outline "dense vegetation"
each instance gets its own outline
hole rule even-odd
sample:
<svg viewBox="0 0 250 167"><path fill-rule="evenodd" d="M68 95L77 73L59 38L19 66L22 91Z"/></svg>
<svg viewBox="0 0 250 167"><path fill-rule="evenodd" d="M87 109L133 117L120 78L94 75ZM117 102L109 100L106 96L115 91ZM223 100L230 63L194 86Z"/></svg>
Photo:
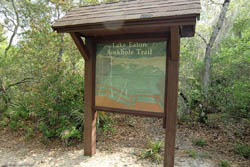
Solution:
<svg viewBox="0 0 250 167"><path fill-rule="evenodd" d="M214 27L204 27L208 23L200 22L198 25L198 30L196 38L185 40L182 41L181 56L182 60L181 69L181 75L180 77L181 81L180 90L181 96L190 112L194 112L199 110L205 114L214 113L226 113L239 118L246 118L248 121L250 117L249 108L249 99L250 95L249 88L250 84L249 71L250 64L249 33L250 29L249 16L246 11L249 10L249 3L245 1L239 1L235 2L233 1L230 5L230 9L222 29L218 35L216 41L212 54L210 82L207 95L202 81L203 80L204 66L203 58L204 50L203 46L208 44L206 37L204 37L199 33L210 34ZM201 31L208 29L205 33ZM234 10L238 10L236 15ZM208 14L207 17L211 17Z"/></svg>
<svg viewBox="0 0 250 167"><path fill-rule="evenodd" d="M0 4L0 16L1 20L0 29L0 127L7 126L14 130L20 129L24 131L28 139L36 132L43 134L45 139L57 137L67 141L74 138L81 139L83 133L84 91L83 72L84 62L68 34L58 34L52 31L51 26L54 21L74 6L96 3L96 1L81 0L78 2L70 0L36 0L32 1L26 0L21 1L3 0ZM210 67L210 79L208 86L204 86L205 58L205 52L219 17L222 1L202 0L202 14L197 26L197 35L190 39L182 39L181 44L180 88L179 105L180 120L199 122L209 125L210 117L222 119L226 124L229 119L242 124L246 128L237 139L235 152L249 158L250 146L241 139L246 134L250 124L250 20L249 12L250 8L249 0L231 0L222 26L212 47ZM107 130L112 119L101 113L99 125L103 130Z"/></svg>

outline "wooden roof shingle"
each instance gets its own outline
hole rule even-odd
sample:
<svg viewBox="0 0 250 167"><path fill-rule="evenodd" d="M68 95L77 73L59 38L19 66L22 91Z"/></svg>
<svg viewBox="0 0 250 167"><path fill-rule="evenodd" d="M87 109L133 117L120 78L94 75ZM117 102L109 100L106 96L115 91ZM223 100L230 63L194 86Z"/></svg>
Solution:
<svg viewBox="0 0 250 167"><path fill-rule="evenodd" d="M200 0L123 0L119 2L94 5L86 6L75 8L70 11L63 17L55 22L52 27L55 30L59 32L71 32L77 29L69 29L75 27L81 27L81 29L88 28L86 29L91 29L91 27L104 27L105 29L107 23L122 24L131 23L148 22L158 20L162 21L172 19L179 20L176 18L181 18L183 17L196 19L200 14Z"/></svg>

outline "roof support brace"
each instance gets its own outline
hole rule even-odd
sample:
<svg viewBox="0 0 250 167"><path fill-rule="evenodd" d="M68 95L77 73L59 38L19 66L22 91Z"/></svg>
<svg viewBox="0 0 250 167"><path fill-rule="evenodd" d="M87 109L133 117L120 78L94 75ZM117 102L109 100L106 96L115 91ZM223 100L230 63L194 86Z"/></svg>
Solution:
<svg viewBox="0 0 250 167"><path fill-rule="evenodd" d="M70 33L70 34L76 45L78 49L83 57L86 62L89 58L87 53L88 53L85 45L79 33L73 32Z"/></svg>

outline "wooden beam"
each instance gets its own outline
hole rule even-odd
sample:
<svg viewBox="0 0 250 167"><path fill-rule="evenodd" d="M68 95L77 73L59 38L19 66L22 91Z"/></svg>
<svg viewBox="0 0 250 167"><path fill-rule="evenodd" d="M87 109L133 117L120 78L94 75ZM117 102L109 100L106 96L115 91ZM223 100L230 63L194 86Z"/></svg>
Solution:
<svg viewBox="0 0 250 167"><path fill-rule="evenodd" d="M94 24L80 25L68 26L56 27L52 27L53 29L59 33L63 33L68 32L66 33L75 32L80 32L84 33L85 36L96 36L111 35L115 35L131 33L144 33L165 32L165 28L166 29L171 26L175 26L180 25L178 26L187 25L195 25L196 21L197 15L188 15L184 16L175 16L159 19L153 19L155 20L149 19L143 20L125 21L120 29L112 30L113 29L108 29L102 24L98 23Z"/></svg>
<svg viewBox="0 0 250 167"><path fill-rule="evenodd" d="M168 43L168 47L166 72L165 99L165 103L164 108L166 115L166 128L165 147L164 167L174 167L175 142L176 134L177 111L177 102L178 90L178 86L179 60L180 40L179 31L179 27L177 26L173 26L175 27L171 27L170 34L170 39Z"/></svg>
<svg viewBox="0 0 250 167"><path fill-rule="evenodd" d="M79 34L75 32L71 32L70 34L77 47L79 51L83 57L86 62L88 60L88 56L86 47L80 35L81 34Z"/></svg>
<svg viewBox="0 0 250 167"><path fill-rule="evenodd" d="M96 45L93 41L92 39L86 39L86 48L88 49L89 53L89 57L85 62L85 71L84 96L85 109L84 112L84 155L89 156L93 156L96 152L96 123L97 113L95 110L95 76L96 66L95 68L96 60Z"/></svg>
<svg viewBox="0 0 250 167"><path fill-rule="evenodd" d="M147 111L137 110L121 109L117 108L105 107L97 106L95 108L97 111L101 111L115 113L128 114L138 116L149 117L164 118L164 113L156 112Z"/></svg>

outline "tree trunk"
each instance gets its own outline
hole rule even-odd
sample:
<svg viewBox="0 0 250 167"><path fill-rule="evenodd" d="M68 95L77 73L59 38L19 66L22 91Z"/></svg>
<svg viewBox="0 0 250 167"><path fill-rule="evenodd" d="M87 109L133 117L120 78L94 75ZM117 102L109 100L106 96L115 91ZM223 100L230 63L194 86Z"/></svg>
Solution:
<svg viewBox="0 0 250 167"><path fill-rule="evenodd" d="M62 33L61 38L61 42L60 40L61 45L59 49L59 54L57 60L58 63L60 63L63 55L63 46L64 40L64 36Z"/></svg>
<svg viewBox="0 0 250 167"><path fill-rule="evenodd" d="M63 47L64 39L64 35L62 34L59 36L61 37L60 41L61 45L59 49L59 54L57 59L57 63L60 63L62 58L63 52ZM56 4L57 14L57 19L60 19L60 8L59 4L60 3Z"/></svg>
<svg viewBox="0 0 250 167"><path fill-rule="evenodd" d="M224 4L223 2L222 7L218 21L216 25L213 29L213 31L209 41L206 47L204 63L205 63L205 69L203 83L206 97L208 94L208 88L210 84L210 74L211 68L210 70L211 62L211 52L217 36L219 33L224 22L230 1L231 0L224 0Z"/></svg>
<svg viewBox="0 0 250 167"><path fill-rule="evenodd" d="M20 23L19 16L16 6L15 1L13 0L11 0L12 6L13 7L16 18L16 24L13 20L14 28L14 29L12 34L8 45L5 50L5 55L6 57L8 53L8 49L9 50L11 46L15 36L16 36L19 26Z"/></svg>

